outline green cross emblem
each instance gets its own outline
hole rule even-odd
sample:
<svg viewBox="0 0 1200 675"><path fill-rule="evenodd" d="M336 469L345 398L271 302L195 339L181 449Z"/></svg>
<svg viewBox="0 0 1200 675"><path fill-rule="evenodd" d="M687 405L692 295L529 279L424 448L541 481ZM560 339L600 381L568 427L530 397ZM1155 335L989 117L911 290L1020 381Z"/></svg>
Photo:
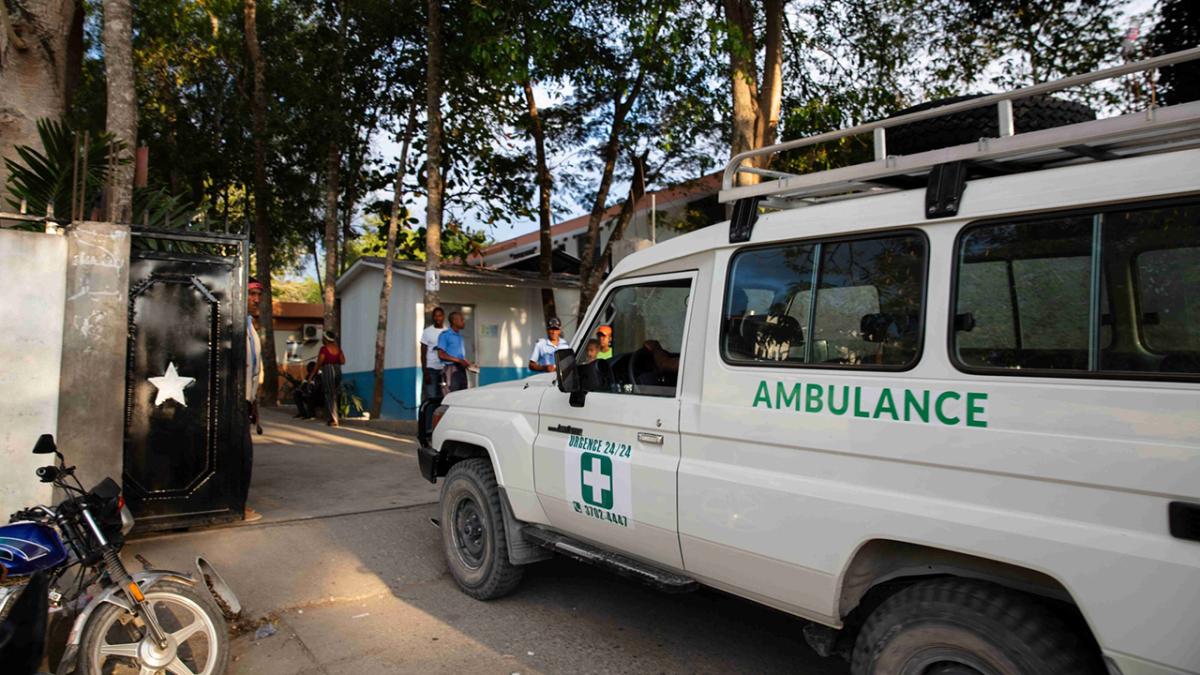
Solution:
<svg viewBox="0 0 1200 675"><path fill-rule="evenodd" d="M612 479L613 471L612 460L609 456L585 452L580 455L580 465L582 493L583 500L588 504L605 509L611 509L613 505L613 484Z"/></svg>

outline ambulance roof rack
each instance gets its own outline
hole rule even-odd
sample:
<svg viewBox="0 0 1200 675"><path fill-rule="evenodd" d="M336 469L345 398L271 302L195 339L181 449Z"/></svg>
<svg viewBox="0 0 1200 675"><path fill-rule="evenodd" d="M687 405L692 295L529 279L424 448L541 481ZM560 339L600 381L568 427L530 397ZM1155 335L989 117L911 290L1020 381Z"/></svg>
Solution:
<svg viewBox="0 0 1200 675"><path fill-rule="evenodd" d="M927 218L954 214L970 166L986 166L1009 172L1091 161L1099 161L1200 146L1200 100L1162 107L1152 104L1143 111L1035 131L1017 133L1014 128L1012 101L1200 58L1200 46L1183 51L943 106L747 151L734 156L725 167L719 202L740 202L735 205L731 240L747 240L760 207L784 209L899 190L898 184L927 184ZM906 155L887 154L887 130L901 125L992 105L998 109L998 137ZM754 158L761 165L780 153L865 134L873 134L874 160L828 170L798 174L745 165ZM749 174L770 180L754 184L734 186L738 174Z"/></svg>

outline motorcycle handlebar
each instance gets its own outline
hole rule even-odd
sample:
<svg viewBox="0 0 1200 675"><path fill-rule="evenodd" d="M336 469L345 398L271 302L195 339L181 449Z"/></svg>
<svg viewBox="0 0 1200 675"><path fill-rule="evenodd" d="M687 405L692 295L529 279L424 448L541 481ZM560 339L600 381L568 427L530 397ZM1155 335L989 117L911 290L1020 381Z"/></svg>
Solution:
<svg viewBox="0 0 1200 675"><path fill-rule="evenodd" d="M43 514L52 518L55 516L53 511L44 506L38 506L19 510L10 515L10 522L20 520L39 520Z"/></svg>

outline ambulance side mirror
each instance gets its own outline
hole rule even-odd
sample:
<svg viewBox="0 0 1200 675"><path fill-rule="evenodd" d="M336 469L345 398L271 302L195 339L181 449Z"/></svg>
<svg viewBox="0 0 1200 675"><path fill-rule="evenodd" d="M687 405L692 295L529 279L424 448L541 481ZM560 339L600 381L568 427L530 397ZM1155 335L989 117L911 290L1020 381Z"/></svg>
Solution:
<svg viewBox="0 0 1200 675"><path fill-rule="evenodd" d="M574 351L568 348L555 351L555 361L557 385L559 390L570 395L570 405L574 407L582 407L586 393L584 389Z"/></svg>
<svg viewBox="0 0 1200 675"><path fill-rule="evenodd" d="M572 393L582 390L582 384L579 375L575 352L571 349L566 348L555 351L556 380L559 390L565 393Z"/></svg>

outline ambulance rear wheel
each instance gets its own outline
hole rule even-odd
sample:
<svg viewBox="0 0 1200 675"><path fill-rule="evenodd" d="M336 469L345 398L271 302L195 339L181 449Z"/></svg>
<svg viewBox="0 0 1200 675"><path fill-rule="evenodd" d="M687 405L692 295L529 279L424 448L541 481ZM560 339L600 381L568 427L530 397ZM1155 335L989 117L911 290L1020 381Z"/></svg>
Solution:
<svg viewBox="0 0 1200 675"><path fill-rule="evenodd" d="M457 462L449 471L443 484L440 499L442 540L449 570L462 591L479 600L495 599L511 593L518 586L524 569L512 564L509 559L499 492L494 472L488 460L483 458L473 458Z"/></svg>
<svg viewBox="0 0 1200 675"><path fill-rule="evenodd" d="M1105 672L1093 644L1042 604L1027 596L993 584L964 579L946 578L917 583L893 595L870 614L856 641L852 656L852 675L1088 675Z"/></svg>

